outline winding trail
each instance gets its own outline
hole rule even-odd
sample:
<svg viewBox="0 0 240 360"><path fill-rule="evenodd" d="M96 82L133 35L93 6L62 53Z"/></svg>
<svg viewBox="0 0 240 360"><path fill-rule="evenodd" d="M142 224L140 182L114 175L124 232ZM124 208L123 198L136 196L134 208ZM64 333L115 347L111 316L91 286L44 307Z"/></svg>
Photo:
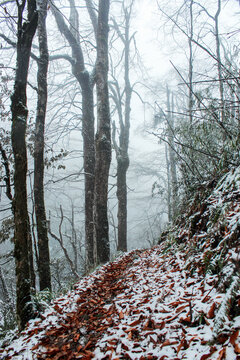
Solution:
<svg viewBox="0 0 240 360"><path fill-rule="evenodd" d="M166 248L166 243L150 249L133 251L102 267L89 276L82 279L68 295L56 300L51 308L39 319L31 322L28 328L19 339L12 343L2 354L4 360L15 359L19 360L46 359L62 360L79 359L113 360L124 359L180 360L185 359L194 360L217 359L238 360L240 352L240 341L239 336L240 322L231 324L231 331L223 334L213 343L208 342L213 339L214 321L224 296L216 290L217 275L204 275L200 267L193 274L188 270L186 254L180 251Z"/></svg>

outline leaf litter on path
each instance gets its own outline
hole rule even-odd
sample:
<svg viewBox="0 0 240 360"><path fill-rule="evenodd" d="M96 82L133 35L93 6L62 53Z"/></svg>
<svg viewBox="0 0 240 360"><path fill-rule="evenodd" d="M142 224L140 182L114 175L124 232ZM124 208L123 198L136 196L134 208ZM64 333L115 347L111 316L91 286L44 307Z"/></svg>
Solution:
<svg viewBox="0 0 240 360"><path fill-rule="evenodd" d="M215 317L225 295L216 291L215 285L218 280L217 275L210 275L204 276L197 269L192 275L186 266L186 257L184 253L176 250L170 250L164 253L164 243L149 250L135 250L102 267L76 284L75 289L62 298L55 300L51 308L46 312L42 314L42 318L33 320L19 338L12 343L8 348L0 350L1 358L6 360L15 359L21 360L42 359L52 359L56 360L71 359L133 359L153 359L165 360L192 359L203 360L240 359L240 316L234 318L234 322L228 319L221 335L218 339L213 339L213 332Z"/></svg>

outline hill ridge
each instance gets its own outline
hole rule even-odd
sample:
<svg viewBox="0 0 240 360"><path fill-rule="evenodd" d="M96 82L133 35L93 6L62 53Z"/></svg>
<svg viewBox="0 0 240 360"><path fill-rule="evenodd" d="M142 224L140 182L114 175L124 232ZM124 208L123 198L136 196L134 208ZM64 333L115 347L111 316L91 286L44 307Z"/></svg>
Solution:
<svg viewBox="0 0 240 360"><path fill-rule="evenodd" d="M240 359L240 306L239 237L240 171L238 167L227 174L211 189L206 188L201 196L193 201L182 221L162 238L160 244L148 250L134 250L101 267L75 285L74 289L65 296L55 300L51 307L39 319L31 321L25 332L8 347L0 352L4 360L17 359L53 359L57 360L72 359L128 359L179 360L184 359L195 360L236 360Z"/></svg>

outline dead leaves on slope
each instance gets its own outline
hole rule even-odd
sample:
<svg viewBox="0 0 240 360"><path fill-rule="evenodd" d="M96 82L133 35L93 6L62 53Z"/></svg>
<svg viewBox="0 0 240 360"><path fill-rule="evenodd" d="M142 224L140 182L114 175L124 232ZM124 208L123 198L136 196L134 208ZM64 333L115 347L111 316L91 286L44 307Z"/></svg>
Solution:
<svg viewBox="0 0 240 360"><path fill-rule="evenodd" d="M168 259L167 255L161 262L156 258L155 262L147 256L154 250L139 253L141 267L144 271L152 273L157 269L163 273L163 277L153 277L157 288L158 300L154 308L152 301L154 297L151 292L153 283L144 277L141 297L136 305L134 292L131 286L138 285L139 279L134 267L130 268L133 258L132 253L115 263L107 265L106 271L96 278L88 288L80 290L75 300L77 306L74 311L65 312L66 299L59 299L54 306L55 313L59 315L58 325L47 326L44 338L36 345L32 349L38 359L68 360L75 359L94 360L94 352L101 338L112 329L112 336L108 338L102 348L104 354L101 360L133 359L148 360L180 360L192 345L206 346L206 353L202 352L201 360L210 359L214 355L217 360L226 360L226 349L229 344L233 347L237 360L240 353L239 330L226 335L224 339L213 346L209 346L207 340L198 332L206 326L211 329L221 298L211 298L212 292L212 278L206 288L201 279L184 277L176 258L168 256L171 261L171 269L166 266ZM45 329L43 323L38 322L36 328L29 330L28 335L33 336ZM194 304L195 294L198 294L198 300L202 305L203 310L199 311L199 318L195 318L197 311ZM177 283L177 273L184 285L180 295L176 297ZM121 330L121 337L116 336L118 330ZM154 251L161 256L161 250ZM157 356L158 350L161 355Z"/></svg>

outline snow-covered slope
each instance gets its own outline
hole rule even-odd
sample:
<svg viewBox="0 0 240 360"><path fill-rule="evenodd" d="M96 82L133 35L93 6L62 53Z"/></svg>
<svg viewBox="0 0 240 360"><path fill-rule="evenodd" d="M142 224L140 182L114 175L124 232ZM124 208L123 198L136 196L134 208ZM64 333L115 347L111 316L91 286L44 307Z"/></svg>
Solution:
<svg viewBox="0 0 240 360"><path fill-rule="evenodd" d="M42 318L32 321L26 331L6 349L0 350L1 359L86 359L153 359L166 360L189 359L234 360L240 359L240 293L239 289L240 279L239 237L240 171L237 169L225 175L215 187L205 186L204 195L195 199L179 224L161 240L160 245L148 250L139 250L133 251L102 267L91 275L82 279L68 295L55 301Z"/></svg>

